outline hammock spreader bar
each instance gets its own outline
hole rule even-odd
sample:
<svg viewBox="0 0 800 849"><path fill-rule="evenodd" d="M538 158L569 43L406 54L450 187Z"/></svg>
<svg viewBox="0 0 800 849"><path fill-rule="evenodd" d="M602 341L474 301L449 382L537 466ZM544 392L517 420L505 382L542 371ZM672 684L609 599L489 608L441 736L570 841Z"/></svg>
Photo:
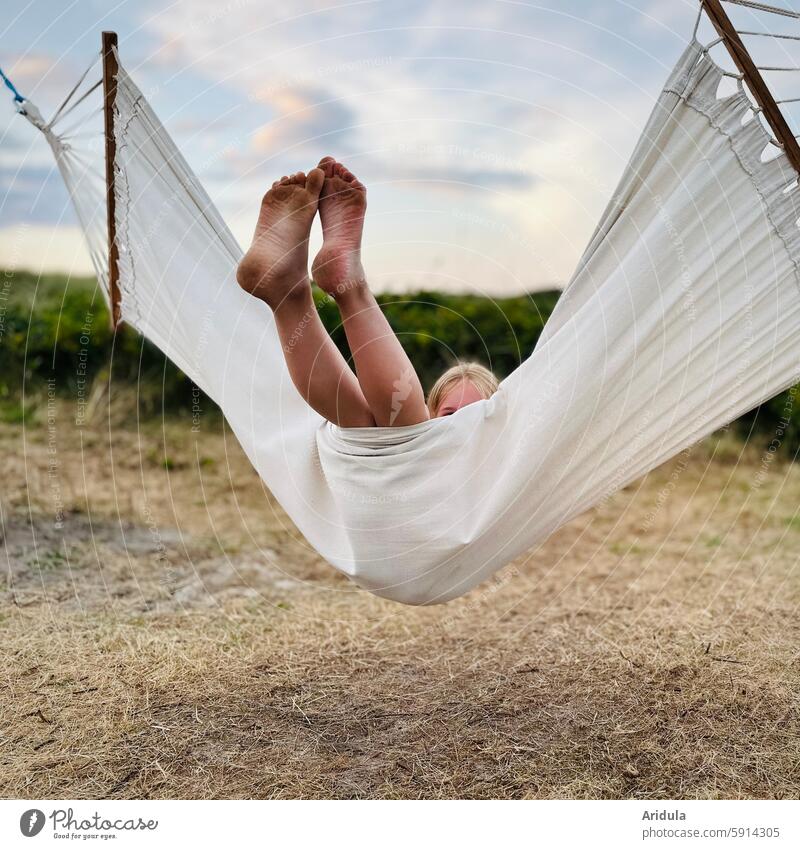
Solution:
<svg viewBox="0 0 800 849"><path fill-rule="evenodd" d="M702 4L711 22L722 39L734 63L741 73L753 96L786 154L788 160L795 170L800 173L800 146L752 58L722 5L721 0L702 0Z"/></svg>
<svg viewBox="0 0 800 849"><path fill-rule="evenodd" d="M108 243L108 281L111 321L113 330L117 328L121 319L121 298L118 261L119 257L116 227L115 170L116 144L114 128L114 111L117 88L118 62L116 52L118 38L116 32L104 31L102 35L102 58L104 102L105 155Z"/></svg>

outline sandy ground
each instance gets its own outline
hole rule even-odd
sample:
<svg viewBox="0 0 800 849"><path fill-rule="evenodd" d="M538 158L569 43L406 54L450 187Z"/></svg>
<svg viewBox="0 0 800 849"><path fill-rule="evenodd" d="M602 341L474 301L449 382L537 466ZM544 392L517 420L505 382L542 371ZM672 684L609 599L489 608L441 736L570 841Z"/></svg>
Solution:
<svg viewBox="0 0 800 849"><path fill-rule="evenodd" d="M382 601L352 587L312 552L261 485L231 435L211 419L193 434L190 422L114 422L111 444L108 421L76 429L64 404L36 427L0 426L4 463L0 498L4 584L0 598L0 795L4 797L177 797L571 797L594 798L797 797L800 792L798 645L800 468L724 439L704 443L578 520L471 594L446 606L413 610Z"/></svg>

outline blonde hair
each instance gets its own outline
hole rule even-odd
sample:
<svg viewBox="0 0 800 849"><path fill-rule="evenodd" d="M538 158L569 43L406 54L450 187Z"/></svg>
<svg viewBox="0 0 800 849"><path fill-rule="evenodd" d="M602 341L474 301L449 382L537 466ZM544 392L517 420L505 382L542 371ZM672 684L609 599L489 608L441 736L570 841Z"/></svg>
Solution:
<svg viewBox="0 0 800 849"><path fill-rule="evenodd" d="M498 390L499 381L489 369L479 363L471 362L459 362L441 375L434 384L429 393L427 400L427 405L431 415L436 416L444 398L451 389L464 380L468 380L486 400Z"/></svg>

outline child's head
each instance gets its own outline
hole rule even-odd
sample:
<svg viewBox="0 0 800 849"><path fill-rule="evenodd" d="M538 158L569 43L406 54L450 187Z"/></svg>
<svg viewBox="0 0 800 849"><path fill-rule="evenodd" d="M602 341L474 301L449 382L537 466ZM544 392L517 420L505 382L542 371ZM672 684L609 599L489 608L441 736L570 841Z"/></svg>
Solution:
<svg viewBox="0 0 800 849"><path fill-rule="evenodd" d="M438 378L429 393L427 403L430 414L434 418L452 414L462 407L480 400L485 400L492 396L497 389L499 384L497 379L489 369L477 363L467 362L455 365Z"/></svg>

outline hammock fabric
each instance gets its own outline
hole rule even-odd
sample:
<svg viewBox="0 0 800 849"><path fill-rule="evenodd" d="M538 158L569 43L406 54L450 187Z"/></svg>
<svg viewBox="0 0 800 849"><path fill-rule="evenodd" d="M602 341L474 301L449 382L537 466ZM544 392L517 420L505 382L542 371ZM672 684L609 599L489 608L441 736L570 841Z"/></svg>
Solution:
<svg viewBox="0 0 800 849"><path fill-rule="evenodd" d="M717 91L723 73L700 44L693 40L671 74L608 208L532 355L504 381L495 396L448 417L405 428L342 429L325 422L304 403L290 382L270 310L238 289L234 275L242 250L124 67L119 69L115 123L116 217L123 319L149 338L218 403L258 473L306 538L328 561L369 592L407 604L436 604L458 597L610 494L798 380L800 314L796 174L782 154L768 162L760 161L769 137L752 112L744 91L718 100ZM74 199L80 199L80 185L61 167Z"/></svg>

